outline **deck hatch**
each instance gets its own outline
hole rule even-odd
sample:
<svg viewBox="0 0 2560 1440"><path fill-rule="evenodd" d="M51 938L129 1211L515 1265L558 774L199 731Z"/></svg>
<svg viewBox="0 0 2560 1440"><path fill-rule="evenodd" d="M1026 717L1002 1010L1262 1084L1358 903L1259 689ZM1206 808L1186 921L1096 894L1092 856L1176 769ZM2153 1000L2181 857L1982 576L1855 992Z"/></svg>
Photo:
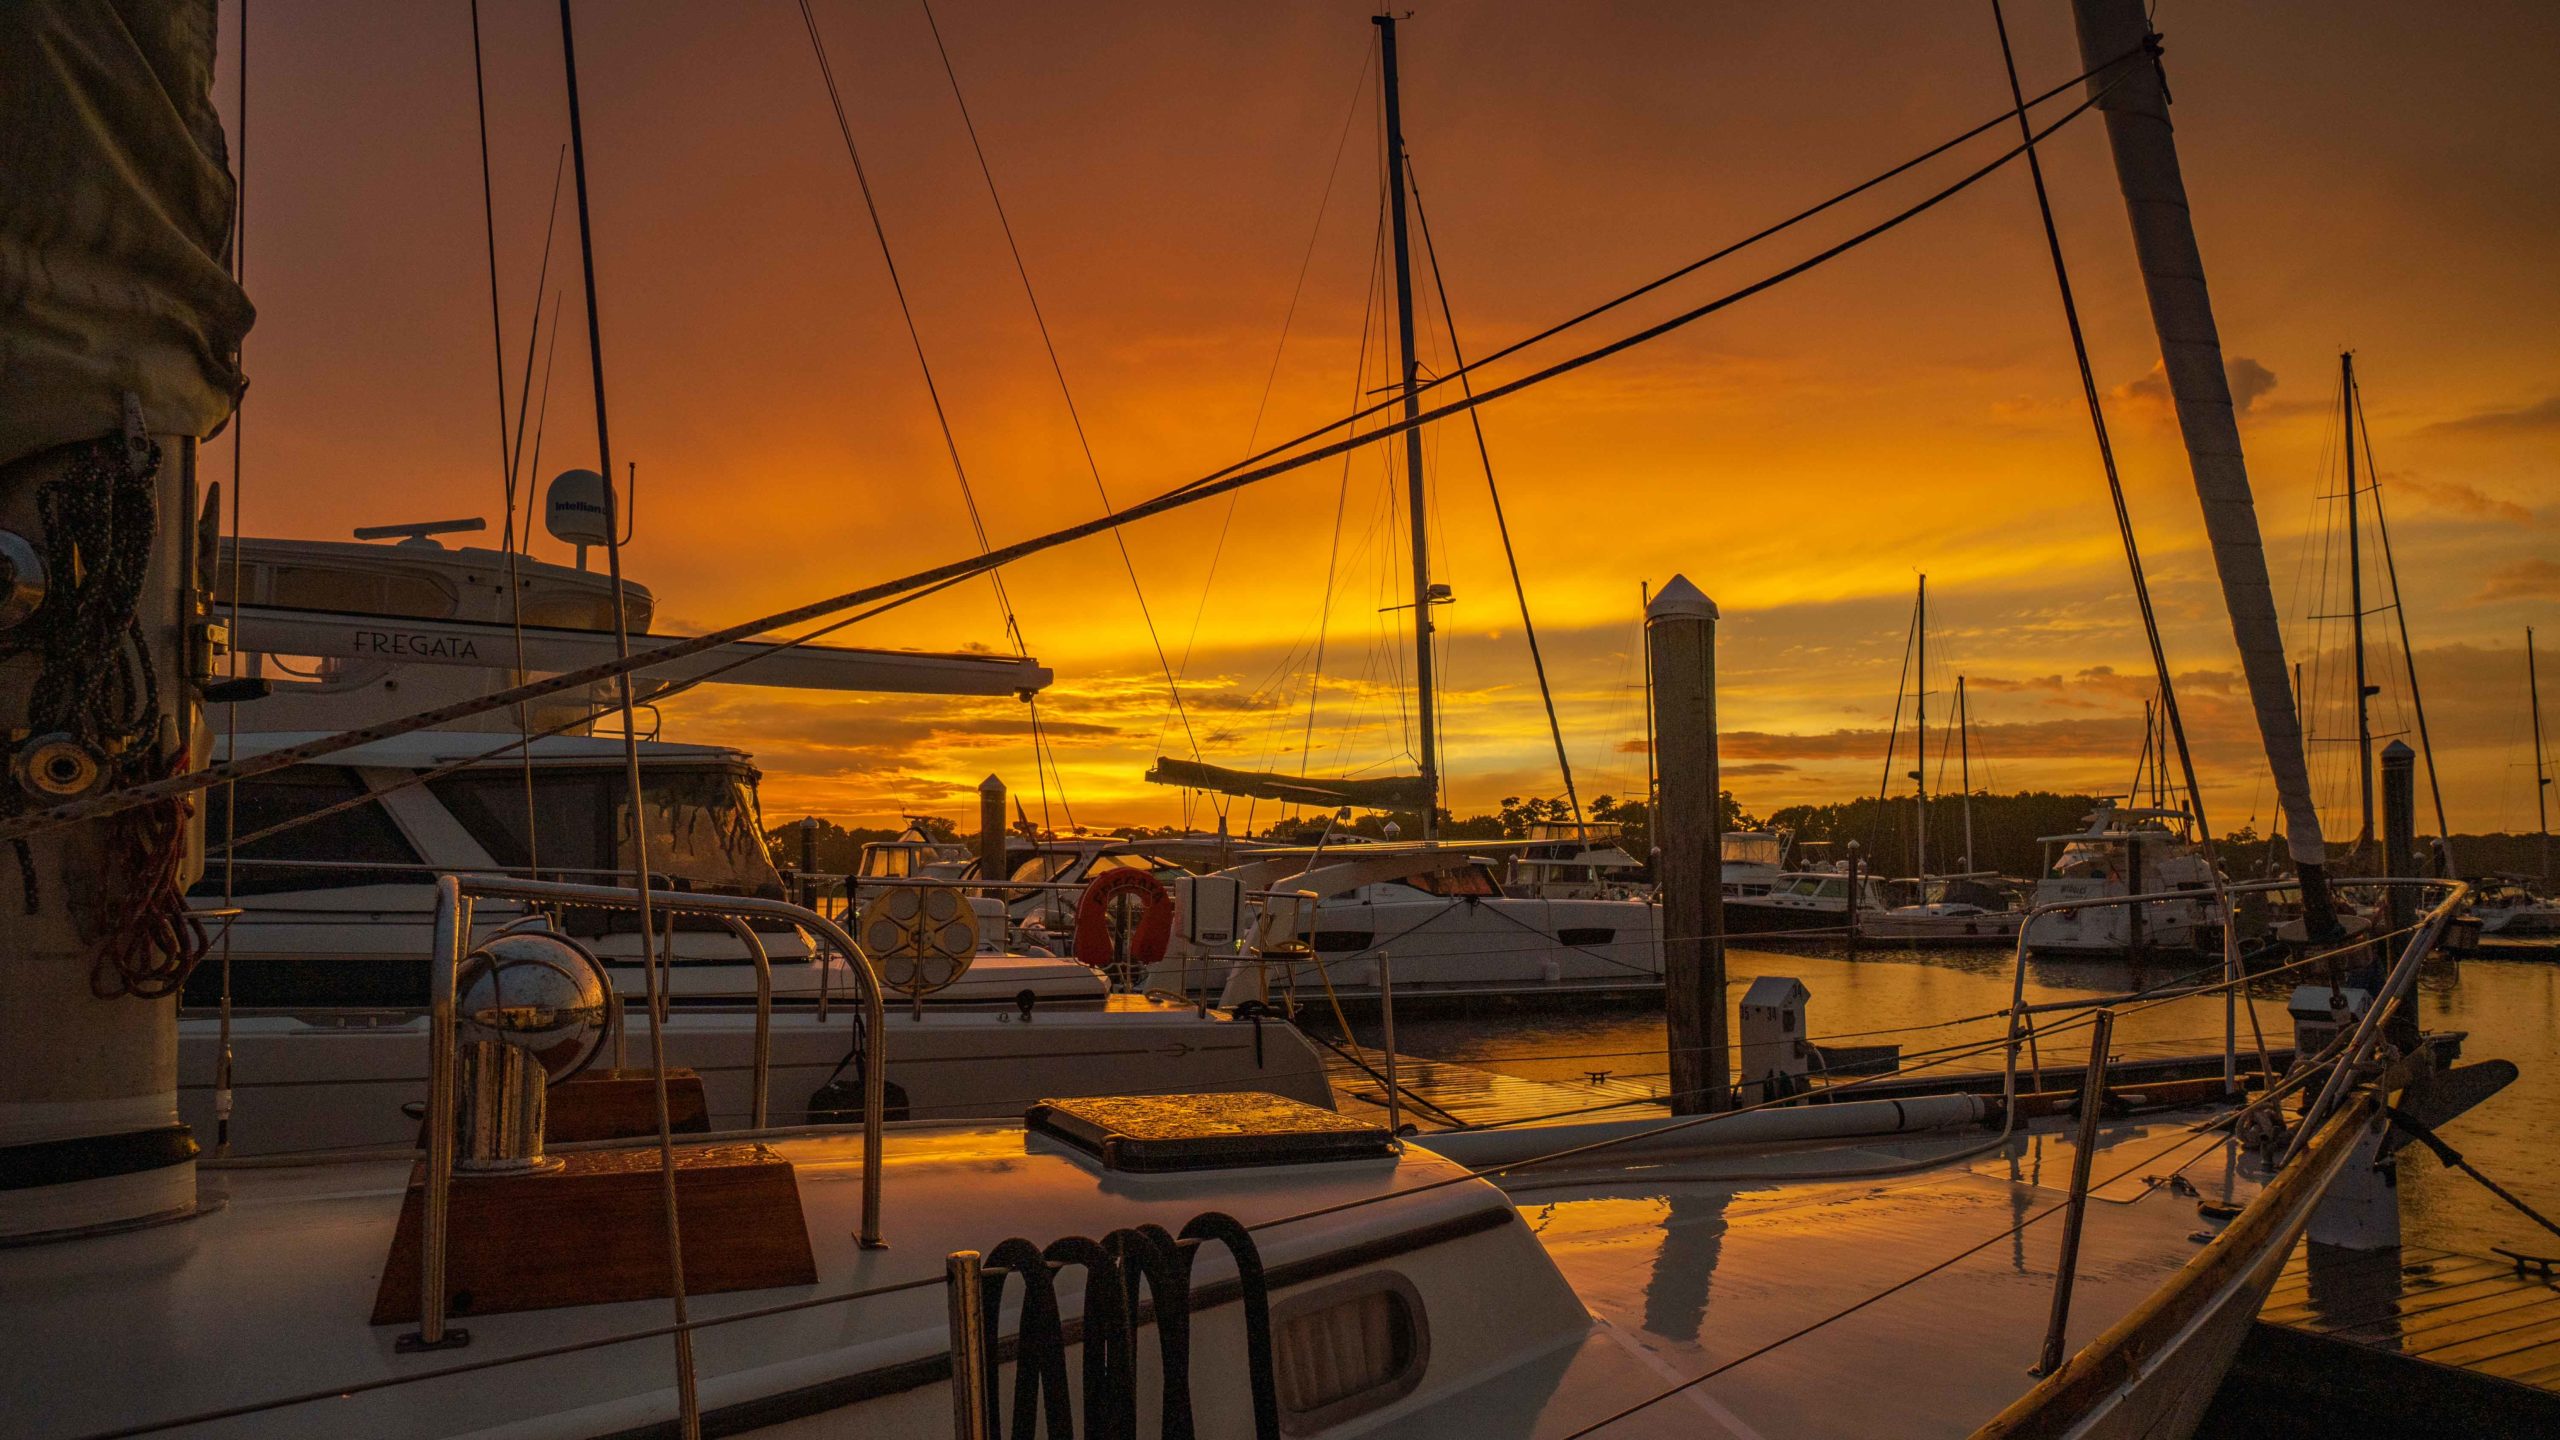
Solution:
<svg viewBox="0 0 2560 1440"><path fill-rule="evenodd" d="M1392 1155L1392 1139L1382 1127L1264 1091L1197 1095L1122 1097L1103 1096L1043 1101L1026 1113L1026 1127L1094 1157L1107 1169L1130 1172L1169 1172L1381 1158Z"/></svg>

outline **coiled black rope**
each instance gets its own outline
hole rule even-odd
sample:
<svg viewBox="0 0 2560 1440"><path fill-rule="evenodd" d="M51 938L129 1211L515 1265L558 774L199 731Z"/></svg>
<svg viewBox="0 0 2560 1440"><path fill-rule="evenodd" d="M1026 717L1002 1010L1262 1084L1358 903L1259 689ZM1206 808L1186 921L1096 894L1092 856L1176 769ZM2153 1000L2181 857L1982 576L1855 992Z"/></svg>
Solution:
<svg viewBox="0 0 2560 1440"><path fill-rule="evenodd" d="M1191 1389L1192 1272L1199 1247L1212 1242L1225 1246L1235 1262L1244 1317L1247 1374L1257 1440L1278 1440L1279 1430L1267 1278L1249 1229L1229 1214L1208 1211L1188 1221L1178 1236L1154 1224L1114 1230L1100 1240L1068 1236L1041 1247L1024 1238L1007 1239L988 1252L982 1280L984 1352L990 1359L981 1380L990 1417L1001 1412L998 1378L992 1359L1000 1344L1002 1297L1010 1277L1023 1281L1010 1424L1001 1432L1011 1440L1075 1440L1078 1425L1067 1381L1067 1332L1056 1292L1056 1271L1073 1265L1087 1274L1082 1321L1082 1433L1087 1440L1137 1440L1137 1324L1149 1311L1159 1339L1160 1432L1164 1440L1197 1440Z"/></svg>

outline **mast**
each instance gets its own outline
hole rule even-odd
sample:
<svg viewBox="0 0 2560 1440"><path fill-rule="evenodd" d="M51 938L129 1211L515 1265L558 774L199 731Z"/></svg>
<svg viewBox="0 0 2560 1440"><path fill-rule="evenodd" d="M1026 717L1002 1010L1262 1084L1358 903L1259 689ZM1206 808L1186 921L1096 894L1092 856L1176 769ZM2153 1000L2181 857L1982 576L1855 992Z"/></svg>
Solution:
<svg viewBox="0 0 2560 1440"><path fill-rule="evenodd" d="M1964 844L1964 869L1969 872L1979 868L1976 857L1971 800L1973 791L1970 781L1969 760L1969 703L1966 696L1965 677L1960 674L1956 677L1956 699L1960 763L1961 809Z"/></svg>
<svg viewBox="0 0 2560 1440"><path fill-rule="evenodd" d="M2360 383L2350 387L2356 435L2363 443L2367 481L2372 494L2374 522L2381 547L2385 578L2390 590L2390 605L2398 632L2413 715L2426 768L2438 834L2438 873L2445 876L2456 874L2441 785L2437 769L2402 598L2377 466L2374 462L2362 405Z"/></svg>
<svg viewBox="0 0 2560 1440"><path fill-rule="evenodd" d="M2375 834L2375 772L2369 701L2377 688L2368 683L2365 611L2363 600L2360 525L2353 402L2355 386L2351 351L2341 351L2341 420L2345 466L2351 627L2360 808L2354 863L2360 863Z"/></svg>
<svg viewBox="0 0 2560 1440"><path fill-rule="evenodd" d="M1408 513L1410 520L1417 714L1420 737L1419 766L1427 800L1421 811L1422 840L1437 839L1438 763L1427 518L1421 429L1416 425L1405 432ZM1419 376L1408 232L1408 209L1394 16L1372 16L1379 33L1393 262L1396 284L1403 414L1409 424L1419 416Z"/></svg>
<svg viewBox="0 0 2560 1440"><path fill-rule="evenodd" d="M1916 878L1924 883L1928 875L1927 833L1926 726L1926 575L1919 575L1915 617L1916 632L1915 699L1915 767L1913 774L1917 786L1915 815L1916 843Z"/></svg>
<svg viewBox="0 0 2560 1440"><path fill-rule="evenodd" d="M2529 625L2526 629L2526 650L2536 786L2537 831L2539 841L2539 867L2546 886L2551 879L2550 838L2547 810L2548 789L2551 783L2546 771L2533 630Z"/></svg>
<svg viewBox="0 0 2560 1440"><path fill-rule="evenodd" d="M2341 933L2328 883L2325 844L2308 776L2299 716L2287 680L2283 641L2220 343L2168 114L2167 88L2143 0L2073 0L2083 64L2097 71L2087 82L2102 114L2198 496L2303 897L2305 933L2313 943L2332 943Z"/></svg>

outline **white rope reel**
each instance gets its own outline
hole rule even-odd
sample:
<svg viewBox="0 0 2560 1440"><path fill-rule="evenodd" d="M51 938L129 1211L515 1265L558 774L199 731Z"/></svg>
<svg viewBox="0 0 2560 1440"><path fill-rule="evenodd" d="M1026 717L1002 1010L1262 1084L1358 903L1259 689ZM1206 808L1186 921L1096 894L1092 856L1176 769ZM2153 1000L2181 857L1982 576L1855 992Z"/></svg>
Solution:
<svg viewBox="0 0 2560 1440"><path fill-rule="evenodd" d="M912 998L949 988L967 973L976 952L978 940L977 917L960 889L944 884L890 886L868 903L862 913L857 937L887 987Z"/></svg>

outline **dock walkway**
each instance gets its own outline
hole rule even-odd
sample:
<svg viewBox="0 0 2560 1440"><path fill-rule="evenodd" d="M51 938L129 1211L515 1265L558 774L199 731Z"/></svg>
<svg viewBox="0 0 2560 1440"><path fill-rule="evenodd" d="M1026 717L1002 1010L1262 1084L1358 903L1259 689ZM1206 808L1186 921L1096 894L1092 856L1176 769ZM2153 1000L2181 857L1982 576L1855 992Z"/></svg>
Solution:
<svg viewBox="0 0 2560 1440"><path fill-rule="evenodd" d="M2266 1304L2217 1403L2217 1417L2247 1424L2207 1424L2204 1434L2263 1433L2372 1433L2399 1436L2560 1434L2560 1281L2501 1257L2487 1258L2416 1246L2362 1253L2305 1245L2299 1246Z"/></svg>

